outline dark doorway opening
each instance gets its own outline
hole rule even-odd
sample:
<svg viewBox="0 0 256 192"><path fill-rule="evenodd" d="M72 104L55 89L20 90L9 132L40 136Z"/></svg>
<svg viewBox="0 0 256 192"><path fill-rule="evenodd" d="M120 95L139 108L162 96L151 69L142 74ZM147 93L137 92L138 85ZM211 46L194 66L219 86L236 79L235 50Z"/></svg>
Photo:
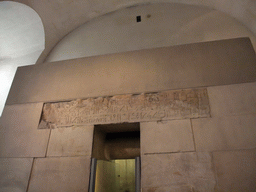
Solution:
<svg viewBox="0 0 256 192"><path fill-rule="evenodd" d="M121 124L95 125L94 131L94 135L92 155L92 164L94 168L92 166L91 175L91 184L93 182L93 186L90 187L90 192L136 192L136 188L139 189L140 181L140 167L138 163L140 154L140 128L139 123L123 123Z"/></svg>

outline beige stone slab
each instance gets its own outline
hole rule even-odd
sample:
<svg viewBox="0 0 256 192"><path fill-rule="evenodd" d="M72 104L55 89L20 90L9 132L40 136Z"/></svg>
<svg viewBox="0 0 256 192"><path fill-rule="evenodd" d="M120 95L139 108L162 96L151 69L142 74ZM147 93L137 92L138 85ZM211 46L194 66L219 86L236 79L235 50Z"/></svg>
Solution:
<svg viewBox="0 0 256 192"><path fill-rule="evenodd" d="M192 124L194 135L196 147L196 151L210 151L221 150L244 149L250 149L256 147L256 115L251 115L233 116L218 118L211 118L193 119Z"/></svg>
<svg viewBox="0 0 256 192"><path fill-rule="evenodd" d="M251 150L229 151L214 152L213 156L216 172L217 170L217 176L219 192L225 192L229 191L236 192L252 192L256 191L256 149L249 149Z"/></svg>
<svg viewBox="0 0 256 192"><path fill-rule="evenodd" d="M82 127L63 128L55 129L51 130L51 132L49 144L47 152L47 156L76 156L83 155L83 156L87 155L91 156L93 137L93 133L94 127L92 126L84 126Z"/></svg>
<svg viewBox="0 0 256 192"><path fill-rule="evenodd" d="M8 104L26 103L31 102L70 100L72 99L125 94L133 93L154 92L161 90L180 89L195 87L222 85L250 82L256 81L255 51L253 49L249 38L240 38L217 41L197 43L192 44L143 50L92 57L47 63L43 65L36 65L21 67L18 68L7 101Z"/></svg>
<svg viewBox="0 0 256 192"><path fill-rule="evenodd" d="M0 158L0 192L25 192L27 189L27 187L31 170L33 159L34 158Z"/></svg>
<svg viewBox="0 0 256 192"><path fill-rule="evenodd" d="M175 120L171 121L151 122L145 122L141 123L141 154L150 153L161 153L168 152L191 151L195 151L192 132L190 121L189 119L185 120Z"/></svg>
<svg viewBox="0 0 256 192"><path fill-rule="evenodd" d="M210 153L204 152L194 153L196 152L188 152L184 153L161 154L145 155L142 156L142 167L141 169L142 173L141 180L143 189L155 188L160 190L161 188L165 188L166 191L169 191L169 189L180 188L180 189L185 188L191 189L202 192L214 191L216 184L215 178L213 170L212 159Z"/></svg>
<svg viewBox="0 0 256 192"><path fill-rule="evenodd" d="M209 87L207 88L210 102L211 109L211 113L212 117L222 116L226 116L256 113L256 82L252 83L248 83L231 85L223 86Z"/></svg>
<svg viewBox="0 0 256 192"><path fill-rule="evenodd" d="M0 157L41 157L45 156L49 135L50 130L39 130L37 129L39 122L42 110L43 103L35 103L31 104L11 105L6 106L0 119Z"/></svg>
<svg viewBox="0 0 256 192"><path fill-rule="evenodd" d="M90 170L90 157L56 157L54 158L41 158L35 159L29 187L28 192L63 192L88 191Z"/></svg>

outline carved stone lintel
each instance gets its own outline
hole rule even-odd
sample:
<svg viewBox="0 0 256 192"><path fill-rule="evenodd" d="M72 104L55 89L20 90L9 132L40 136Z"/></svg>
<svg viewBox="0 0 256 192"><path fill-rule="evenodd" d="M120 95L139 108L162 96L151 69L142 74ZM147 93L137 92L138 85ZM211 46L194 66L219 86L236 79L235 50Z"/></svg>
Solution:
<svg viewBox="0 0 256 192"><path fill-rule="evenodd" d="M40 128L47 126L58 127L63 127L76 126L90 124L104 124L128 122L156 121L163 120L206 117L210 116L209 100L208 98L207 89L203 88L198 89L174 90L155 93L145 93L137 95L120 95L109 97L103 97L83 99L79 99L67 102L49 103L45 103L43 108L42 121L45 125Z"/></svg>

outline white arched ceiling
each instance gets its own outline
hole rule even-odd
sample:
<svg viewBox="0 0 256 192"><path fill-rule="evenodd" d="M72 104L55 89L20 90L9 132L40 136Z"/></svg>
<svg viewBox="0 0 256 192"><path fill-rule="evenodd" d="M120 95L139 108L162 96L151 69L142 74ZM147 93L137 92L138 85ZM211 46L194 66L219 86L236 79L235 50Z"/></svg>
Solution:
<svg viewBox="0 0 256 192"><path fill-rule="evenodd" d="M256 34L256 0L75 0L77 1L69 0L44 1L26 0L12 0L14 1L21 2L31 7L38 13L42 20L45 28L46 40L46 47L37 63L42 63L53 48L62 38L72 31L86 22L90 21L92 19L117 10L139 4L148 3L157 3L161 2L174 3L178 3L190 5L196 5L203 6L220 11L236 19L246 26L250 31Z"/></svg>
<svg viewBox="0 0 256 192"><path fill-rule="evenodd" d="M86 23L63 38L51 52L46 61L50 62L53 61L64 60L97 55L129 51L143 49L192 43L217 40L242 37L249 37L256 48L256 39L253 33L239 21L219 11L201 6L189 5L173 3L157 3L153 4L141 5L119 10L92 20ZM136 16L141 16L141 22L136 22Z"/></svg>
<svg viewBox="0 0 256 192"><path fill-rule="evenodd" d="M35 11L26 5L20 3L5 1L0 3L0 80L0 117L8 94L8 93L16 71L17 67L27 65L35 64L35 63L42 52L44 48L45 43L44 30L41 19Z"/></svg>

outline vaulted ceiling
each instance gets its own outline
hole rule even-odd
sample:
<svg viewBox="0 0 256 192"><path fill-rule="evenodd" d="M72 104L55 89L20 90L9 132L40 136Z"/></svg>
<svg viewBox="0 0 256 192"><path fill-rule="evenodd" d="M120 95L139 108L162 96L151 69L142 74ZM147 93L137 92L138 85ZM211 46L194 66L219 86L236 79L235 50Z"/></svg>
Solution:
<svg viewBox="0 0 256 192"><path fill-rule="evenodd" d="M42 63L57 43L64 37L78 27L94 18L124 8L134 6L141 4L164 2L167 3L178 3L203 6L221 11L235 18L241 22L255 34L256 34L256 0L106 0L102 1L96 0L35 0L13 0L13 1L25 4L32 8L38 13L42 20L45 31L45 49L41 55L37 63Z"/></svg>

